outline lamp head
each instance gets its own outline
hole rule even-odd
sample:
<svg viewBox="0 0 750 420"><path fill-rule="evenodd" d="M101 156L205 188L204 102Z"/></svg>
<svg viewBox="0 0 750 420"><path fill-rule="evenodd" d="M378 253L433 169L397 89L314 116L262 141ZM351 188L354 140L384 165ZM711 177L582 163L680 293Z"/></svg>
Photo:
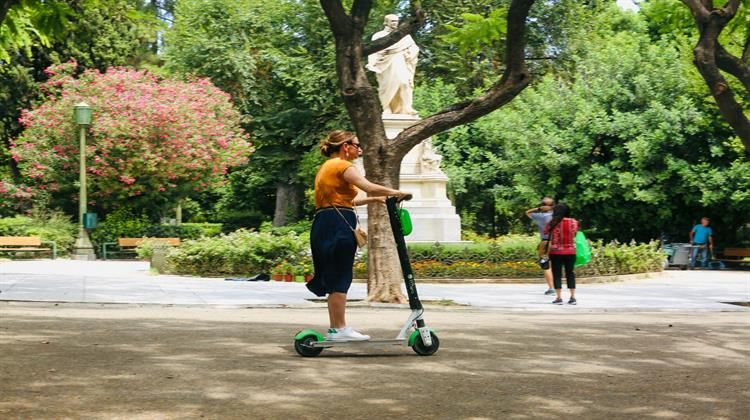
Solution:
<svg viewBox="0 0 750 420"><path fill-rule="evenodd" d="M92 111L90 107L85 102L81 102L74 106L74 114L75 120L78 125L90 125L92 120Z"/></svg>

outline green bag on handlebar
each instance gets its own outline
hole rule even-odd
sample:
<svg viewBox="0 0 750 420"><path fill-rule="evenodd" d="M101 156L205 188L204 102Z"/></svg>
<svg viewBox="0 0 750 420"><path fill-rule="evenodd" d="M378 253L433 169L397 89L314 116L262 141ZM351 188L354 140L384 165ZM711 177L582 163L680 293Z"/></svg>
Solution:
<svg viewBox="0 0 750 420"><path fill-rule="evenodd" d="M575 267L583 266L589 262L591 258L591 249L587 240L585 236L582 231L578 231L575 238L576 252L576 258L574 266Z"/></svg>
<svg viewBox="0 0 750 420"><path fill-rule="evenodd" d="M413 231L413 227L409 212L403 208L398 208L398 215L401 223L403 235L407 236Z"/></svg>

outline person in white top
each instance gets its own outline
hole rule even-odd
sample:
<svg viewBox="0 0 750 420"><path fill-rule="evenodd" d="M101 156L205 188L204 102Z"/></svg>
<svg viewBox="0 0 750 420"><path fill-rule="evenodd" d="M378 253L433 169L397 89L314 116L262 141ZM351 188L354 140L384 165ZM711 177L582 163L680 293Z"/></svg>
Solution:
<svg viewBox="0 0 750 420"><path fill-rule="evenodd" d="M401 114L414 115L418 114L412 107L414 78L418 57L419 49L411 36L407 35L389 47L369 55L366 68L376 73L379 87L379 98L382 105L384 114ZM397 15L389 14L384 17L384 29L374 34L372 41L386 36L398 27L399 19Z"/></svg>

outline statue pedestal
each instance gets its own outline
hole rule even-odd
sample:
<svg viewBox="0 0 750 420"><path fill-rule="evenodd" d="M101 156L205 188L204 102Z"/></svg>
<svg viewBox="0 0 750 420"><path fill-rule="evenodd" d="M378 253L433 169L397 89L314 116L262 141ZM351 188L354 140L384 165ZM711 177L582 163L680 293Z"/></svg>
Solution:
<svg viewBox="0 0 750 420"><path fill-rule="evenodd" d="M409 211L414 227L413 233L406 237L407 242L461 242L461 227L460 218L456 213L455 208L447 197L446 190L448 178L440 168L441 157L436 153L432 147L431 139L427 139L412 149L402 160L400 174L400 190L412 192L414 196L412 200L404 202L403 207ZM408 115L385 115L383 119L387 137L393 138L404 129L419 121L419 117ZM367 208L363 206L357 209L363 226L367 223ZM361 169L361 162L357 162Z"/></svg>

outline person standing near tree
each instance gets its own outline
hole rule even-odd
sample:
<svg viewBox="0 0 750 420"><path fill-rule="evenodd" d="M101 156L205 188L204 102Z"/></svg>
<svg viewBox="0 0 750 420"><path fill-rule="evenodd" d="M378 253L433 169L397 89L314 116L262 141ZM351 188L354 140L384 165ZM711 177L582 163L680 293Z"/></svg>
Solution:
<svg viewBox="0 0 750 420"><path fill-rule="evenodd" d="M701 268L708 268L708 253L709 247L712 253L714 245L713 240L713 233L712 229L709 225L711 220L707 217L702 217L700 224L696 224L692 229L690 233L690 242L692 246L690 264L691 268L695 268L697 254L700 252L701 256Z"/></svg>
<svg viewBox="0 0 750 420"><path fill-rule="evenodd" d="M549 247L549 253L553 275L553 279L556 295L556 299L551 303L560 305L564 302L561 297L561 290L562 272L564 268L567 283L567 287L570 293L568 304L576 306L577 302L575 295L576 288L574 268L576 257L576 247L575 238L579 227L579 223L576 219L568 217L570 213L570 209L565 203L559 203L553 207L552 219L545 228L544 232L549 235L550 246Z"/></svg>
<svg viewBox="0 0 750 420"><path fill-rule="evenodd" d="M529 209L525 212L526 216L533 220L537 225L541 240L537 249L537 254L539 258L541 258L547 255L548 242L549 236L544 233L544 229L551 220L552 218L552 209L554 205L554 200L550 197L544 197L538 207ZM553 285L553 277L551 265L544 272L544 278L548 287L544 294L547 295L551 295L556 294Z"/></svg>
<svg viewBox="0 0 750 420"><path fill-rule="evenodd" d="M394 196L400 200L409 200L413 196L409 193L404 192L369 182L351 162L361 156L362 152L358 139L354 133L341 130L337 130L330 133L320 144L321 153L329 158L320 168L315 179L314 201L316 210L310 236L314 269L314 278L307 284L307 288L317 296L327 296L330 326L327 333L326 340L366 340L371 338L354 330L346 324L345 315L347 294L352 281L354 258L357 246L353 231L357 224L357 218L353 206L375 203L385 203L386 196ZM358 188L366 192L369 197L356 199Z"/></svg>

